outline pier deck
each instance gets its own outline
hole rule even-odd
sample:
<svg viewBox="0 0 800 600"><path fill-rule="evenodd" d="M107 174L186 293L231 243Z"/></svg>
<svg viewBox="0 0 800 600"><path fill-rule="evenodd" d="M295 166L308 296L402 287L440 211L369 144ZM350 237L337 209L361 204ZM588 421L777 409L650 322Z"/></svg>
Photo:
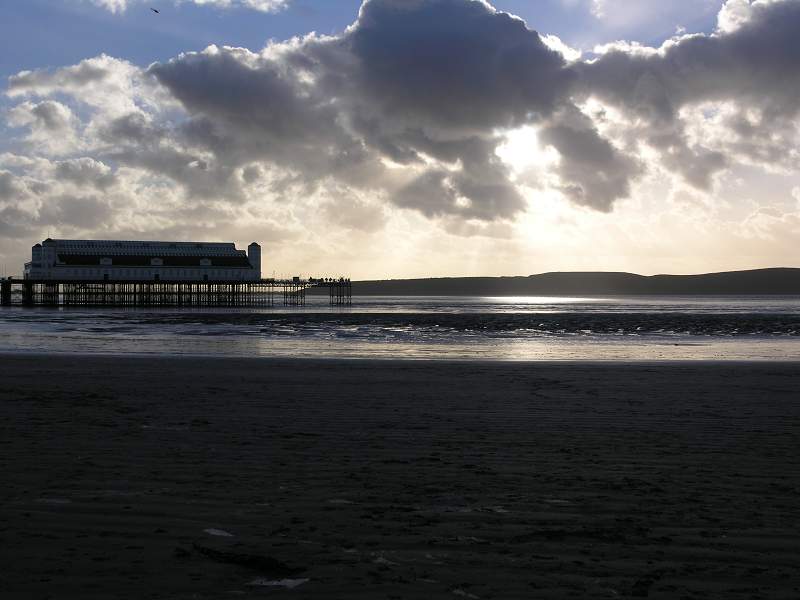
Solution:
<svg viewBox="0 0 800 600"><path fill-rule="evenodd" d="M328 288L330 305L350 305L352 301L352 287L349 279L304 279L294 278L289 280L273 279L240 282L234 281L198 281L72 280L64 281L48 280L8 279L0 281L0 306L87 306L128 307L268 307L277 304L300 306L305 304L307 290L316 287Z"/></svg>

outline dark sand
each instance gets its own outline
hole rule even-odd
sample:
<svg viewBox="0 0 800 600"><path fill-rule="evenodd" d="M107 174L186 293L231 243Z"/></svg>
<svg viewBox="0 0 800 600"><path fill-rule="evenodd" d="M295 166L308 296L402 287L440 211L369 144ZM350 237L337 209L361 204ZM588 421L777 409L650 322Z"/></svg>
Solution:
<svg viewBox="0 0 800 600"><path fill-rule="evenodd" d="M192 598L283 597L339 599L364 598L800 598L800 364L718 364L650 365L415 363L0 356L0 598ZM247 584L285 579L309 579L294 589ZM205 533L212 528L231 533L233 538Z"/></svg>

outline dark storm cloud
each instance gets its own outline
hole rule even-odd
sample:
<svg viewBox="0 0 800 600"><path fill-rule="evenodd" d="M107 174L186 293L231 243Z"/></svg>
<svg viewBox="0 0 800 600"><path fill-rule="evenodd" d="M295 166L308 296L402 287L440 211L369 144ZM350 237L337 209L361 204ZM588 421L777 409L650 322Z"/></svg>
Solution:
<svg viewBox="0 0 800 600"><path fill-rule="evenodd" d="M430 216L448 214L486 220L510 218L526 206L494 152L501 139L498 130L546 119L565 98L572 78L561 55L545 47L537 33L528 29L522 21L498 12L483 2L458 0L397 1L372 0L363 4L357 22L338 38L310 37L294 45L259 56L233 49L216 49L198 54L186 54L167 63L153 65L149 70L186 108L193 118L183 126L183 134L192 142L213 151L217 158L229 165L245 164L257 159L268 160L312 181L332 177L354 187L384 191L398 205L415 208ZM413 181L400 182L387 173L381 157L415 168ZM428 165L429 159L449 164L445 178L442 165Z"/></svg>
<svg viewBox="0 0 800 600"><path fill-rule="evenodd" d="M132 144L148 144L156 142L163 138L167 133L163 127L155 126L141 113L131 113L116 118L102 127L99 132L101 139L107 142L119 145Z"/></svg>
<svg viewBox="0 0 800 600"><path fill-rule="evenodd" d="M543 142L553 146L562 157L557 170L564 184L561 190L575 203L591 207L603 211L611 211L615 200L630 195L630 182L641 170L639 164L633 159L621 153L609 142L600 135L591 120L578 110L573 109L562 112L541 130L540 137Z"/></svg>
<svg viewBox="0 0 800 600"><path fill-rule="evenodd" d="M472 138L456 142L439 143L437 157L447 162L458 162L462 168L449 170L438 168L427 169L413 180L395 191L391 198L398 206L415 209L429 217L455 215L468 219L491 220L499 217L512 215L524 209L525 203L517 188L509 181L507 168L494 153L496 140ZM430 154L429 142L418 138L416 148Z"/></svg>
<svg viewBox="0 0 800 600"><path fill-rule="evenodd" d="M358 105L401 130L414 127L442 133L445 140L452 134L484 135L493 128L511 128L550 114L564 99L571 77L560 54L549 49L536 32L528 29L524 22L505 13L497 12L484 2L457 0L400 1L396 0L368 0L362 7L356 25L338 42L352 54L356 65L350 78L350 85L356 84Z"/></svg>
<svg viewBox="0 0 800 600"><path fill-rule="evenodd" d="M226 162L237 163L256 157L269 157L279 163L294 164L308 154L312 164L329 150L332 157L335 150L348 144L348 136L338 123L338 113L330 98L322 97L315 88L303 85L277 61L259 58L237 49L224 48L197 54L185 54L167 63L151 65L150 71L184 106L193 118L183 125L183 133L190 141L213 150Z"/></svg>
<svg viewBox="0 0 800 600"><path fill-rule="evenodd" d="M408 184L400 188L394 195L393 200L398 206L414 209L429 217L439 216L452 211L457 199L455 191L449 183L447 171L430 169L424 172Z"/></svg>

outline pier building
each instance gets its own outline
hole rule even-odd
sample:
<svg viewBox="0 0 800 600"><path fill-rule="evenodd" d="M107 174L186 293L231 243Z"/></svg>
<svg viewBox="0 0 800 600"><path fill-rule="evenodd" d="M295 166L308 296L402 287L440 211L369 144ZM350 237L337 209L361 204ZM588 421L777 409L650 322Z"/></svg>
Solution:
<svg viewBox="0 0 800 600"><path fill-rule="evenodd" d="M24 265L24 278L0 278L0 306L201 307L266 307L281 302L285 305L300 306L306 304L306 291L312 288L327 288L330 305L350 305L352 301L352 283L347 277L302 278L298 276L284 279L261 279L261 248L255 241L248 246L247 252L237 249L233 243L94 240L55 240L49 238L32 246L31 261Z"/></svg>
<svg viewBox="0 0 800 600"><path fill-rule="evenodd" d="M31 280L84 281L96 280L127 281L202 281L230 282L259 281L261 277L261 249L258 243L249 244L247 252L237 249L233 243L94 240L48 239L32 247L31 261L24 265L24 277Z"/></svg>

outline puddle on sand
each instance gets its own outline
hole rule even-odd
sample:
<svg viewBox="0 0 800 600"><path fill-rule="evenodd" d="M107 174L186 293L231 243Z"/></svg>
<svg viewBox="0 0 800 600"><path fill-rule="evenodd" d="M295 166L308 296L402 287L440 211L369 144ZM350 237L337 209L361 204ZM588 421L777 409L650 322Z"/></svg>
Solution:
<svg viewBox="0 0 800 600"><path fill-rule="evenodd" d="M270 580L265 578L258 578L248 583L248 585L253 586L278 587L283 587L288 589L292 589L309 581L309 578L293 579Z"/></svg>
<svg viewBox="0 0 800 600"><path fill-rule="evenodd" d="M208 534L213 536L226 537L234 537L234 535L226 531L220 529L210 528L203 531Z"/></svg>

